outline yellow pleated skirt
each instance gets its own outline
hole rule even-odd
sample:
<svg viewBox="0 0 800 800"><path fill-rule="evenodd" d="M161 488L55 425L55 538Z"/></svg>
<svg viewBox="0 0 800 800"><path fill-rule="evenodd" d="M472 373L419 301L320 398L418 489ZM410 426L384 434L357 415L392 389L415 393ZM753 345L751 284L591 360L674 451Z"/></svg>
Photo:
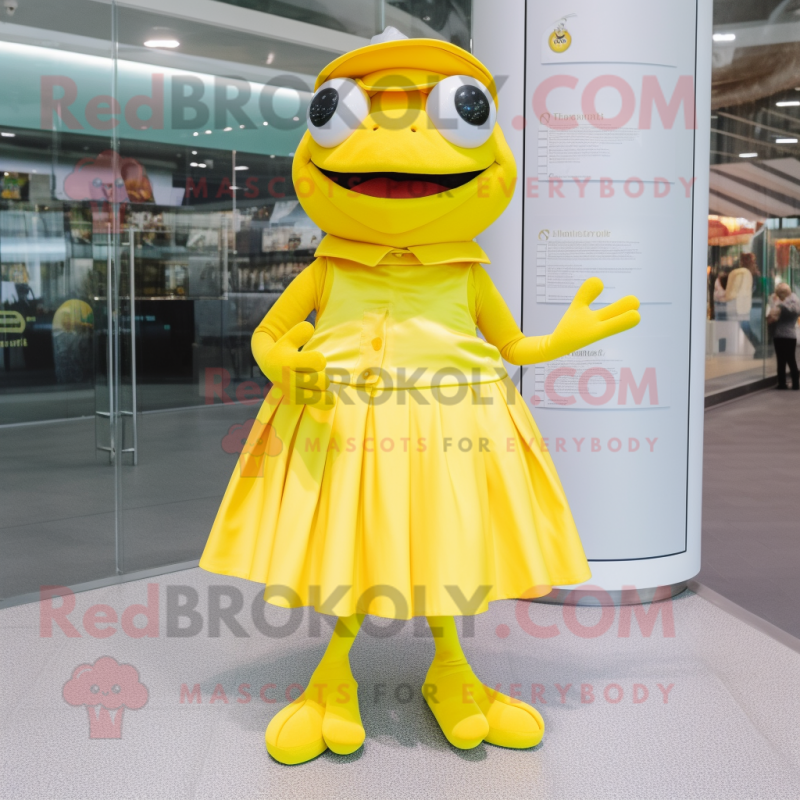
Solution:
<svg viewBox="0 0 800 800"><path fill-rule="evenodd" d="M457 387L463 396L454 402L455 387L383 391L365 400L350 387L332 384L336 404L323 408L291 404L271 393L264 402L227 488L199 565L205 570L267 584L266 601L284 607L311 606L320 612L342 616L358 612L399 620L421 615L460 615L482 613L492 600L543 596L553 585L582 583L591 575L557 472L524 401L507 378L501 381Z"/></svg>

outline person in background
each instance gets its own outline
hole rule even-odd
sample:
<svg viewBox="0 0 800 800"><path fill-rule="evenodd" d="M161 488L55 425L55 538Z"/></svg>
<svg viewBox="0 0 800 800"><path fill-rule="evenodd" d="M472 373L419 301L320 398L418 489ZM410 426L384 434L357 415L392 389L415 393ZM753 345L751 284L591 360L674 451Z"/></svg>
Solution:
<svg viewBox="0 0 800 800"><path fill-rule="evenodd" d="M742 265L742 259L740 256L740 265L729 272L727 278L725 297L727 308L727 318L734 320L748 320L752 306L753 288L753 272L747 267Z"/></svg>
<svg viewBox="0 0 800 800"><path fill-rule="evenodd" d="M752 277L751 296L751 304L748 319L740 321L740 327L746 337L754 348L754 359L762 359L769 355L767 351L771 342L762 341L762 337L767 335L767 327L762 325L763 304L763 297L765 293L764 280L754 252L745 252L740 254L739 261L739 266L749 271Z"/></svg>
<svg viewBox="0 0 800 800"><path fill-rule="evenodd" d="M777 362L778 390L787 390L786 379L786 367L788 364L791 375L793 390L800 390L800 374L796 360L797 332L797 322L800 315L800 298L792 292L791 287L785 283L779 283L775 291L775 301L768 314L767 321L774 324L773 339Z"/></svg>
<svg viewBox="0 0 800 800"><path fill-rule="evenodd" d="M727 304L726 300L728 280L728 273L723 273L718 276L715 282L713 295L714 299L714 318L717 320L727 320Z"/></svg>

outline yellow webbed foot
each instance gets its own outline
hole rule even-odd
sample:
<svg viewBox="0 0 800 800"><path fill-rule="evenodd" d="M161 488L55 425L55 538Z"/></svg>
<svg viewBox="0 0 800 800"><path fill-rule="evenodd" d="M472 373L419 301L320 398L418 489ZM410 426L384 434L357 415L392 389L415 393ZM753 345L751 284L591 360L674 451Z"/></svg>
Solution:
<svg viewBox="0 0 800 800"><path fill-rule="evenodd" d="M347 755L359 749L365 740L365 732L361 719L357 696L357 683L350 675L350 681L337 680L332 686L327 696L324 718L322 724L322 735L329 749L340 755Z"/></svg>
<svg viewBox="0 0 800 800"><path fill-rule="evenodd" d="M517 749L531 748L540 743L543 737L545 725L540 713L532 706L520 700L508 696L483 685L466 662L462 664L442 664L434 660L423 687L423 695L445 736L451 744L461 749L472 749L482 741L499 746Z"/></svg>
<svg viewBox="0 0 800 800"><path fill-rule="evenodd" d="M480 687L480 683L467 663L451 663L434 658L423 686L422 693L440 728L449 742L458 749L472 749L482 742L489 732L489 723L471 693Z"/></svg>
<svg viewBox="0 0 800 800"><path fill-rule="evenodd" d="M517 749L531 748L540 743L544 734L544 721L541 715L533 706L483 686L476 694L476 698L489 724L489 731L484 740L490 744Z"/></svg>
<svg viewBox="0 0 800 800"><path fill-rule="evenodd" d="M541 741L544 733L544 721L536 709L518 699L493 691L478 680L466 659L459 642L453 616L429 616L428 621L436 646L436 653L422 690L425 699L446 737L454 746L464 749L473 748L483 741L496 745L518 749L534 747Z"/></svg>
<svg viewBox="0 0 800 800"><path fill-rule="evenodd" d="M365 733L361 720L357 697L357 683L353 677L348 664L332 666L323 661L314 672L303 695L275 715L268 725L265 738L268 752L276 760L285 764L298 764L311 760L329 749L338 754L345 755L354 752L363 744Z"/></svg>
<svg viewBox="0 0 800 800"><path fill-rule="evenodd" d="M319 705L306 699L305 694L275 715L268 725L265 736L267 750L274 759L284 764L291 765L298 764L311 760L325 751L328 747L322 735L322 723L324 711Z"/></svg>

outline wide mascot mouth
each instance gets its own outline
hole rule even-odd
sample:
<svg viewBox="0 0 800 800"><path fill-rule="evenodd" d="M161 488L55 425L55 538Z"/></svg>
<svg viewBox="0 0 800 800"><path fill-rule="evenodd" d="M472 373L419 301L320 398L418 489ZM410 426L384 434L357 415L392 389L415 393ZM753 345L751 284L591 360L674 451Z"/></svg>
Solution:
<svg viewBox="0 0 800 800"><path fill-rule="evenodd" d="M433 174L394 172L337 172L316 167L319 171L334 183L344 189L372 197L394 199L413 199L440 194L461 187L478 177L484 170L457 173Z"/></svg>

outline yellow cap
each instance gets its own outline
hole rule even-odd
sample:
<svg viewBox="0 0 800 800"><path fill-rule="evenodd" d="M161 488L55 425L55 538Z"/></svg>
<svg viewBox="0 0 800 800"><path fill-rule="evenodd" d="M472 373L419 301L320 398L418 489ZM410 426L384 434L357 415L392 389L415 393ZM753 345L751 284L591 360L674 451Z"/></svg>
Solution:
<svg viewBox="0 0 800 800"><path fill-rule="evenodd" d="M355 79L362 88L369 93L384 91L408 91L417 90L428 91L446 76L431 70L422 70L403 67L379 70Z"/></svg>
<svg viewBox="0 0 800 800"><path fill-rule="evenodd" d="M315 90L326 81L336 78L360 79L359 82L366 91L405 90L415 89L428 90L445 77L453 75L466 75L476 79L486 86L497 105L497 93L493 77L486 67L470 53L454 44L442 40L419 38L387 41L371 44L342 55L330 63L320 72L315 84Z"/></svg>

